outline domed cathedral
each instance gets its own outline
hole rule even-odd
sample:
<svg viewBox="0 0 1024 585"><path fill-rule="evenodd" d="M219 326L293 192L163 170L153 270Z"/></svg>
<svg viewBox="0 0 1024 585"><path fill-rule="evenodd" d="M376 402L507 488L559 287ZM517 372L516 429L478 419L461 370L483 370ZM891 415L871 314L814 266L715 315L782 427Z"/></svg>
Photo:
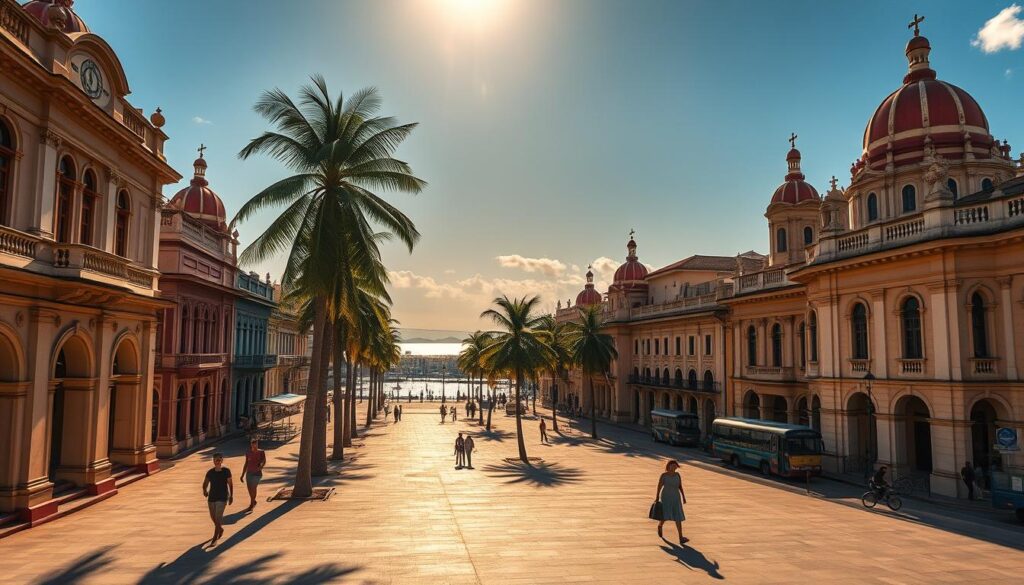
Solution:
<svg viewBox="0 0 1024 585"><path fill-rule="evenodd" d="M909 65L900 87L883 99L866 124L861 157L852 164L850 185L844 190L834 187L822 202L821 235L807 250L807 262L788 271L785 279L806 287L805 344L810 355L805 377L825 441L826 464L834 473L861 475L882 464L933 493L964 497L967 491L959 479L959 469L968 461L986 471L1024 467L1024 456L994 448L996 429L1024 427L1024 389L1020 368L1024 358L1024 273L1024 179L1019 163L1011 159L1009 143L995 139L980 104L966 91L938 78L931 64L931 44L918 30L923 19L915 18L905 52Z"/></svg>
<svg viewBox="0 0 1024 585"><path fill-rule="evenodd" d="M805 257L804 252L805 248L815 242L820 210L820 199L818 193L813 186L807 183L800 167L801 153L795 148L796 134L792 134L790 138L791 148L787 154L788 171L782 184L777 187L765 214L769 224L769 233L771 234L769 264L774 267L782 267L804 261Z"/></svg>
<svg viewBox="0 0 1024 585"><path fill-rule="evenodd" d="M596 289L593 281L594 275L592 271L592 267L588 267L586 275L586 283L584 289L576 296L576 305L579 307L589 307L601 304L603 300L602 296Z"/></svg>
<svg viewBox="0 0 1024 585"><path fill-rule="evenodd" d="M225 434L233 425L231 390L231 354L235 299L242 293L235 286L238 241L236 232L229 232L224 204L206 178L208 166L204 156L206 146L199 146L199 157L194 163L194 176L188 185L176 193L161 211L159 268L162 274L161 281L162 296L175 304L160 311L158 322L155 395L159 398L153 409L155 442L159 456L170 456Z"/></svg>
<svg viewBox="0 0 1024 585"><path fill-rule="evenodd" d="M0 458L0 518L13 511L21 522L35 523L53 514L73 496L101 498L115 494L118 483L157 470L152 422L154 363L157 316L168 304L159 298L156 230L163 187L182 178L164 160L164 117L157 111L148 119L128 101L129 83L115 51L76 14L72 0L36 0L22 4L11 0L0 0L0 422L0 442L6 455Z"/></svg>
<svg viewBox="0 0 1024 585"><path fill-rule="evenodd" d="M648 286L645 280L648 273L647 267L639 261L637 254L637 245L632 232L626 246L627 254L625 262L618 267L614 275L613 282L609 288L608 294L610 303L615 310L637 307L648 303Z"/></svg>

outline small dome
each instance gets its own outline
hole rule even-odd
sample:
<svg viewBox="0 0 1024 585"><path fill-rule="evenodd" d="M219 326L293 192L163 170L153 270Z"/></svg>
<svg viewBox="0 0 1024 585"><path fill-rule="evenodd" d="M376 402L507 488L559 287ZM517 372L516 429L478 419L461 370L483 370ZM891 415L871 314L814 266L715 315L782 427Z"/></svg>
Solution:
<svg viewBox="0 0 1024 585"><path fill-rule="evenodd" d="M195 175L189 186L179 191L170 201L170 206L181 210L212 227L219 230L226 230L226 212L222 201L216 193L210 188L205 176L207 164L201 155L194 163Z"/></svg>
<svg viewBox="0 0 1024 585"><path fill-rule="evenodd" d="M63 32L68 34L89 32L89 29L85 23L72 9L75 0L33 0L23 5L23 9L38 20L45 27L49 27L52 17L60 15L64 19Z"/></svg>
<svg viewBox="0 0 1024 585"><path fill-rule="evenodd" d="M593 282L593 274L589 268L586 275L587 281L584 290L579 293L576 298L576 306L589 306L601 304L603 300L601 294L595 290L595 286Z"/></svg>
<svg viewBox="0 0 1024 585"><path fill-rule="evenodd" d="M812 200L816 202L819 198L818 193L814 187L805 181L805 177L800 168L801 154L795 147L791 147L787 155L788 172L783 182L775 191L771 200L771 204L779 203L794 204ZM791 140L796 140L794 136Z"/></svg>
<svg viewBox="0 0 1024 585"><path fill-rule="evenodd" d="M641 289L646 289L648 285L645 280L649 270L638 259L636 252L637 246L632 236L627 244L628 253L626 261L616 270L611 288L626 291Z"/></svg>

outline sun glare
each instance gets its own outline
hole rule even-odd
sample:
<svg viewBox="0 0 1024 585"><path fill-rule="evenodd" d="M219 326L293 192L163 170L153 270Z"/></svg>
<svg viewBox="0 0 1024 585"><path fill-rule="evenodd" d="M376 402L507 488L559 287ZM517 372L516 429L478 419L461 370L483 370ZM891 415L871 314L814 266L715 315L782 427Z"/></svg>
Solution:
<svg viewBox="0 0 1024 585"><path fill-rule="evenodd" d="M489 23L498 17L507 0L437 0L451 19L464 24L480 26Z"/></svg>

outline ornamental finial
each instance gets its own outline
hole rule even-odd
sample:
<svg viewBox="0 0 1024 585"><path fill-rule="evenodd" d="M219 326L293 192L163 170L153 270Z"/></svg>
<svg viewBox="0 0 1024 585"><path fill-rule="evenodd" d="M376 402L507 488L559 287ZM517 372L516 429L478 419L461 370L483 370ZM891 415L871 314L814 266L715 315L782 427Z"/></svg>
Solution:
<svg viewBox="0 0 1024 585"><path fill-rule="evenodd" d="M924 16L918 16L916 13L913 20L908 24L908 28L913 28L915 37L920 36L919 27L920 23L924 22L925 18Z"/></svg>

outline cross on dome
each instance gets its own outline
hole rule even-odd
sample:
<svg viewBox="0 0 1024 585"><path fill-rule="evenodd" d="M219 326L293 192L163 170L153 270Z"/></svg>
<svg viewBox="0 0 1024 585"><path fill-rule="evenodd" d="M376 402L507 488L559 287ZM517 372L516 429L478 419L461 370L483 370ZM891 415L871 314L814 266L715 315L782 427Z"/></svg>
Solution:
<svg viewBox="0 0 1024 585"><path fill-rule="evenodd" d="M838 182L837 178L833 175L830 180L829 182L832 190L836 190Z"/></svg>
<svg viewBox="0 0 1024 585"><path fill-rule="evenodd" d="M197 149L199 153L199 158L204 158L205 149L209 148L204 145L206 144L201 144L199 148Z"/></svg>
<svg viewBox="0 0 1024 585"><path fill-rule="evenodd" d="M919 27L920 23L924 22L925 18L924 16L918 16L916 13L913 20L908 24L908 28L913 28L915 37L920 36Z"/></svg>
<svg viewBox="0 0 1024 585"><path fill-rule="evenodd" d="M791 148L795 148L795 142L798 137L795 133L791 133L791 137L787 140L791 143Z"/></svg>

